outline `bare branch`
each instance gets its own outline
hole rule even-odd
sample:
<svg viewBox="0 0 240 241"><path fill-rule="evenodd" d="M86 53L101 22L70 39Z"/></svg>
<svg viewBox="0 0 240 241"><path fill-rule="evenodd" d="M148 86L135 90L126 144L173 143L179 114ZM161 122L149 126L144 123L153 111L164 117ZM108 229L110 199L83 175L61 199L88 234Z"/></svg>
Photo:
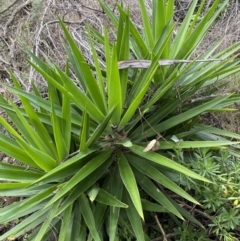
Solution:
<svg viewBox="0 0 240 241"><path fill-rule="evenodd" d="M199 97L194 99L188 100L189 103L194 103L195 102L204 100L214 98L221 96L228 96L231 94L227 93L225 94L212 94L208 96Z"/></svg>
<svg viewBox="0 0 240 241"><path fill-rule="evenodd" d="M12 2L9 6L4 9L5 10L0 11L0 14L2 14L8 10L15 4L19 1L18 0L14 0L16 1Z"/></svg>
<svg viewBox="0 0 240 241"><path fill-rule="evenodd" d="M119 69L134 68L140 68L145 69L150 67L151 63L151 61L149 60L125 60L127 61L122 61L118 62ZM222 61L222 59L217 59L199 60L175 60L166 59L162 60L159 60L159 65L162 66L166 66L173 65L181 63L185 63L202 62L209 62L218 61Z"/></svg>
<svg viewBox="0 0 240 241"><path fill-rule="evenodd" d="M10 63L5 60L0 56L0 62L2 62L7 65L12 65Z"/></svg>
<svg viewBox="0 0 240 241"><path fill-rule="evenodd" d="M156 221L163 236L163 241L168 241L167 237L163 228L159 221L158 216L156 215L154 215Z"/></svg>
<svg viewBox="0 0 240 241"><path fill-rule="evenodd" d="M4 28L4 35L6 35L6 32L8 27L13 21L17 13L26 6L32 2L32 0L27 0L26 2L16 8L11 15L6 24Z"/></svg>

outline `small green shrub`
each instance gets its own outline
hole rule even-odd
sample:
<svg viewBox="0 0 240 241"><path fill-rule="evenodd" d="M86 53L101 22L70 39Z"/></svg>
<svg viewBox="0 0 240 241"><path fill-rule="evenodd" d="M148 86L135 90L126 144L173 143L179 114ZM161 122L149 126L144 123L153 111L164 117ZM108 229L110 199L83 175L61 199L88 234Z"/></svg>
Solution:
<svg viewBox="0 0 240 241"><path fill-rule="evenodd" d="M208 178L213 183L205 183L193 182L189 177L183 180L179 179L179 185L183 185L185 190L190 190L193 195L202 205L201 207L193 207L189 206L195 214L194 217L199 217L196 219L203 219L202 223L208 231L204 233L207 240L215 240L215 238L226 241L229 240L233 241L238 240L238 233L240 208L239 201L239 158L230 154L229 150L223 150L220 152L211 151L208 147L195 152L186 164L187 167L195 171L195 172ZM186 235L193 235L190 229L195 228L195 234L203 231L190 224L186 225L180 225L174 232L179 233L182 229L182 233L179 240L183 240Z"/></svg>
<svg viewBox="0 0 240 241"><path fill-rule="evenodd" d="M0 117L0 122L12 137L0 133L0 150L18 161L11 164L1 163L0 188L0 196L18 196L20 200L1 209L0 223L16 222L14 227L0 237L0 240L12 240L25 234L29 240L49 240L53 235L60 240L115 240L123 229L126 237L142 240L149 240L148 233L145 229L144 220L154 212L161 212L173 218L187 219L200 226L202 225L179 205L165 192L165 188L192 203L199 203L178 184L179 176L184 180L210 181L206 178L185 167L185 162L192 150L205 147L221 148L223 146L237 144L224 138L229 137L239 139L239 135L200 124L200 114L212 111L230 111L226 107L240 100L240 95L231 94L217 97L213 95L216 88L210 85L240 71L239 61L232 57L240 48L239 43L219 53L213 55L219 43L210 49L198 60L190 60L191 56L226 3L214 2L206 15L197 20L205 1L200 5L198 12L193 15L197 0L193 2L185 19L174 38L174 23L172 19L174 8L174 1L153 1L152 23L150 23L143 0L139 0L144 29L139 32L130 19L129 11L125 11L118 4L119 18L111 11L105 3L100 2L113 24L117 29L116 42L110 42L106 28L103 36L89 26L89 40L91 44L94 66L87 63L63 22L59 21L65 36L64 46L68 57L65 71L47 60L43 61L28 51L32 61L28 63L48 82L48 99L42 98L37 88L33 84L33 93L26 93L21 87L13 73L11 75L14 85L6 87L20 98L22 106L19 107L12 102L0 97L0 106L8 114L12 124ZM105 60L99 59L93 44L101 45L105 53ZM195 94L206 86L210 86L201 98L196 98ZM212 55L217 61L208 59ZM72 70L77 79L73 79Z"/></svg>

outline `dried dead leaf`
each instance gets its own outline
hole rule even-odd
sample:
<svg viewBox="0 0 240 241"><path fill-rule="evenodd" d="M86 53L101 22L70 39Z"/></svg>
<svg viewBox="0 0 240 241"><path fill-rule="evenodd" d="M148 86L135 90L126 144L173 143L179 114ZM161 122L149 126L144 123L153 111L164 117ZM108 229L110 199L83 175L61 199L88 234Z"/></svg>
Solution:
<svg viewBox="0 0 240 241"><path fill-rule="evenodd" d="M153 149L157 142L157 140L156 139L152 139L154 140L150 141L146 148L142 151L144 152L147 152Z"/></svg>

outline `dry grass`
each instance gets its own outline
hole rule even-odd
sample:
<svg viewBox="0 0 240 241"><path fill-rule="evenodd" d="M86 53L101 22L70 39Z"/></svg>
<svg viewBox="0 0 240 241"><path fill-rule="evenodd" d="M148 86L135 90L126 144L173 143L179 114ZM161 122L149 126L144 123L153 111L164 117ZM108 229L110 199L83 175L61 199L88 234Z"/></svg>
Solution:
<svg viewBox="0 0 240 241"><path fill-rule="evenodd" d="M45 55L55 63L61 66L65 65L65 55L61 41L61 33L57 19L57 15L61 17L67 25L74 38L81 48L86 58L91 61L90 49L85 23L90 24L100 31L103 31L104 24L110 25L97 0L84 0L80 1L66 0L59 1L53 0L27 0L13 1L8 4L6 0L3 5L3 0L0 3L0 58L1 65L0 70L0 78L1 82L10 82L6 68L12 68L21 82L22 86L28 91L32 80L39 86L45 87L45 83L26 63L27 56L22 48L26 47L33 51L37 56L41 56ZM140 28L140 16L137 1L135 0L130 3L136 23ZM107 1L112 9L116 11L116 1ZM126 6L129 1L125 1Z"/></svg>

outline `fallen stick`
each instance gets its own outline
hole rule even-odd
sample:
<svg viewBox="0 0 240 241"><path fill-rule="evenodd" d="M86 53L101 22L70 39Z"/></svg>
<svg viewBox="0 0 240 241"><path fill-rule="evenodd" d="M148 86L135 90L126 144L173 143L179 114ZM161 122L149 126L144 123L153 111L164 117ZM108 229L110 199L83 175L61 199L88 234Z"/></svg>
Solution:
<svg viewBox="0 0 240 241"><path fill-rule="evenodd" d="M122 61L118 62L118 65L119 69L134 68L140 68L144 69L149 68L152 62L153 61L147 60L125 60L127 61ZM174 60L166 59L164 60L159 60L159 65L162 66L167 66L182 63L203 62L220 61L222 61L222 59L217 59L199 60Z"/></svg>

